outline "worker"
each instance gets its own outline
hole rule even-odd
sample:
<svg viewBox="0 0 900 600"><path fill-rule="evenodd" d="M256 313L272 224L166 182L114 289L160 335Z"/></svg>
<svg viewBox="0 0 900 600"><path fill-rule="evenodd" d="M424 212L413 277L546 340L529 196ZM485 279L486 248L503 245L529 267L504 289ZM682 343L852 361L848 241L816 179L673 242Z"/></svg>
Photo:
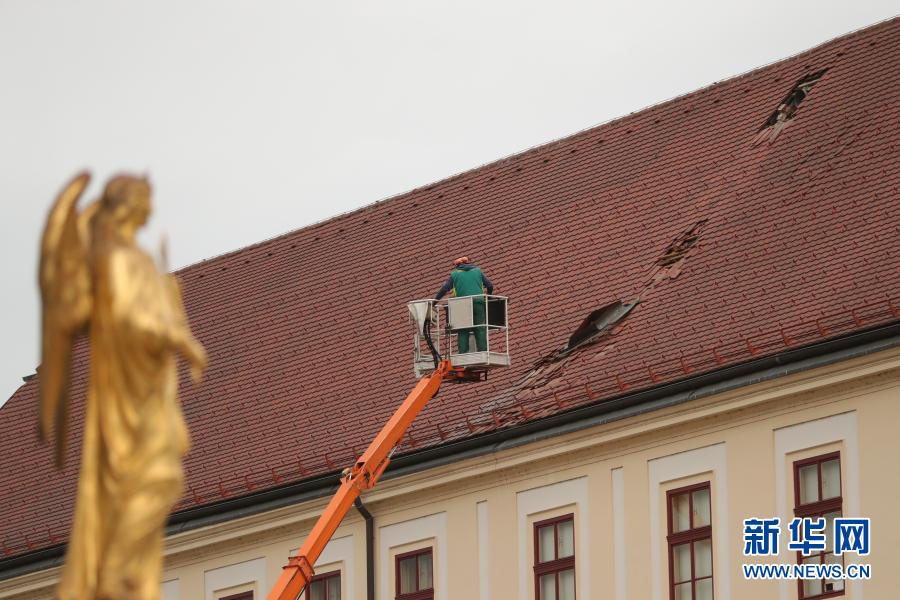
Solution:
<svg viewBox="0 0 900 600"><path fill-rule="evenodd" d="M452 291L456 297L477 296L472 300L473 310L473 323L475 327L456 330L457 338L458 353L462 354L470 352L469 338L470 334L474 335L477 352L483 352L487 350L487 333L486 316L487 308L483 294L493 294L493 284L476 264L471 262L467 255L453 260L454 267L449 277L435 296L438 300Z"/></svg>

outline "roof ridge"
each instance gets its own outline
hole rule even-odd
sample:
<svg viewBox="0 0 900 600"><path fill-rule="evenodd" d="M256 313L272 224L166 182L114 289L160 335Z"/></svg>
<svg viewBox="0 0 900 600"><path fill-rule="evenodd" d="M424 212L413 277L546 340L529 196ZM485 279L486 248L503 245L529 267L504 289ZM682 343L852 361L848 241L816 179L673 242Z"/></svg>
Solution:
<svg viewBox="0 0 900 600"><path fill-rule="evenodd" d="M646 106L636 110L584 128L557 138L547 141L453 174L441 179L424 184L402 192L387 196L364 205L272 236L245 246L208 257L188 264L174 271L179 274L282 239L300 232L322 226L406 197L418 192L429 191L471 174L483 172L531 153L551 147L612 125L638 116L667 105L674 104L685 99L742 79L775 65L799 58L827 46L841 42L886 25L900 18L900 14L891 17L824 41L814 46L785 57L777 59L735 75Z"/></svg>

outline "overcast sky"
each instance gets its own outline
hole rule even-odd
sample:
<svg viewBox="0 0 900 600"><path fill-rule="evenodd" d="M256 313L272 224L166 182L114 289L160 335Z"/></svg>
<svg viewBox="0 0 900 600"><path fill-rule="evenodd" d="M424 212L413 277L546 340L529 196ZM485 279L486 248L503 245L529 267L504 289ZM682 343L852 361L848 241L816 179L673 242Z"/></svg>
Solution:
<svg viewBox="0 0 900 600"><path fill-rule="evenodd" d="M451 1L246 1L0 0L0 281L3 285L0 319L0 404L21 384L21 377L34 371L38 355L38 300L35 278L38 239L47 208L63 182L83 167L95 173L91 197L110 173L122 170L148 172L155 187L155 214L142 240L155 249L162 231L169 235L172 267L179 267L303 226L600 123L768 63L894 15L897 4L887 1L648 1L590 2L505 0Z"/></svg>

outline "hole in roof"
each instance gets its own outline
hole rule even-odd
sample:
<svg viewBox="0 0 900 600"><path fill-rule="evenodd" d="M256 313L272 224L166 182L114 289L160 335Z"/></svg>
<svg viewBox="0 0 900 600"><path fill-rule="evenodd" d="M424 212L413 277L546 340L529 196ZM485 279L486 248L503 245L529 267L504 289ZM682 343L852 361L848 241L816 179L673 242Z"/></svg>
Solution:
<svg viewBox="0 0 900 600"><path fill-rule="evenodd" d="M785 122L793 118L798 110L799 106L808 95L813 86L820 80L827 70L826 68L819 71L805 76L798 80L787 95L769 117L760 129L761 130L772 127Z"/></svg>
<svg viewBox="0 0 900 600"><path fill-rule="evenodd" d="M296 248L296 243L294 243L290 245L291 250Z"/></svg>
<svg viewBox="0 0 900 600"><path fill-rule="evenodd" d="M463 190L468 190L469 188L469 186L468 185L464 185L463 188Z"/></svg>
<svg viewBox="0 0 900 600"><path fill-rule="evenodd" d="M270 251L271 252L267 252L267 256L270 257L274 254Z"/></svg>
<svg viewBox="0 0 900 600"><path fill-rule="evenodd" d="M516 170L517 172L521 172L522 171L522 167L517 167Z"/></svg>
<svg viewBox="0 0 900 600"><path fill-rule="evenodd" d="M673 241L662 256L657 261L657 266L662 267L667 267L681 260L696 244L700 236L701 231L707 220L699 221Z"/></svg>
<svg viewBox="0 0 900 600"><path fill-rule="evenodd" d="M575 154L577 151L577 149L574 149L574 148L570 150L570 154Z"/></svg>
<svg viewBox="0 0 900 600"><path fill-rule="evenodd" d="M637 300L626 303L618 300L591 312L571 335L563 351L567 353L610 331L626 316L630 313L639 302Z"/></svg>
<svg viewBox="0 0 900 600"><path fill-rule="evenodd" d="M661 119L657 118L658 119L654 119L654 123L656 124L660 123Z"/></svg>
<svg viewBox="0 0 900 600"><path fill-rule="evenodd" d="M549 162L549 159L548 158L544 158L543 160L543 164L544 162L545 164Z"/></svg>
<svg viewBox="0 0 900 600"><path fill-rule="evenodd" d="M412 203L412 207L418 207L418 203L417 202L413 202L415 203Z"/></svg>

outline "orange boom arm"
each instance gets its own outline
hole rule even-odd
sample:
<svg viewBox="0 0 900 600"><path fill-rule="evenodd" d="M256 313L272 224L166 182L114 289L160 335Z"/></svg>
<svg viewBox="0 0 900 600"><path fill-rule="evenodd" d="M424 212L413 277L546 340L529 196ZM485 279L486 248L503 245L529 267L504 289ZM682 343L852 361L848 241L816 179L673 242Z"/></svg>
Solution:
<svg viewBox="0 0 900 600"><path fill-rule="evenodd" d="M421 379L355 464L342 476L339 488L309 534L296 556L291 557L277 582L268 595L267 600L295 600L305 588L314 574L313 566L345 516L362 491L373 487L389 464L392 452L416 417L424 407L437 393L444 379L466 379L466 373L461 369L452 367L448 360L443 360L431 374Z"/></svg>

